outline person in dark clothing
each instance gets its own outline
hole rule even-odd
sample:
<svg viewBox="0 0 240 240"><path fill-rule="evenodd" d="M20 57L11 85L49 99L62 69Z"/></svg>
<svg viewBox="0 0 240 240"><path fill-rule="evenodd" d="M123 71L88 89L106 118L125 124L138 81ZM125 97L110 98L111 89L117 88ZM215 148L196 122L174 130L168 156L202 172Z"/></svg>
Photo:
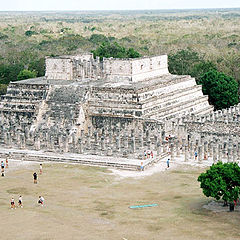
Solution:
<svg viewBox="0 0 240 240"><path fill-rule="evenodd" d="M33 175L34 183L35 184L37 184L37 175L36 171Z"/></svg>

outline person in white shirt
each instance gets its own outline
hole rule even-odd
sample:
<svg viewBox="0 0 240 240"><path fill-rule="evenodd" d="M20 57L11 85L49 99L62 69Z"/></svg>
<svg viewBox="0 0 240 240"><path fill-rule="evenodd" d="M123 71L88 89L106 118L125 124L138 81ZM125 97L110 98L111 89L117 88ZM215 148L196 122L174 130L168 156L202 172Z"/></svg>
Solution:
<svg viewBox="0 0 240 240"><path fill-rule="evenodd" d="M44 202L45 199L41 196L39 196L39 198L38 203L42 205L40 206L43 206Z"/></svg>
<svg viewBox="0 0 240 240"><path fill-rule="evenodd" d="M42 164L40 164L40 174L42 174Z"/></svg>

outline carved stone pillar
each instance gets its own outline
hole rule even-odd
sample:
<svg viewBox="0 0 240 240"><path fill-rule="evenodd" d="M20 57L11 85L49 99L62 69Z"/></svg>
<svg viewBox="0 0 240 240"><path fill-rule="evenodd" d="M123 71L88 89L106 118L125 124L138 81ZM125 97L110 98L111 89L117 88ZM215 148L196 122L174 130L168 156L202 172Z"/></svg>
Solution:
<svg viewBox="0 0 240 240"><path fill-rule="evenodd" d="M186 145L184 146L185 150L184 149L185 154L184 157L185 155L185 159L184 159L186 163L188 161L189 157L188 146Z"/></svg>
<svg viewBox="0 0 240 240"><path fill-rule="evenodd" d="M180 153L179 144L179 140L176 140L176 156L179 157L180 157Z"/></svg>
<svg viewBox="0 0 240 240"><path fill-rule="evenodd" d="M200 144L198 147L198 162L201 163L202 161L202 147Z"/></svg>
<svg viewBox="0 0 240 240"><path fill-rule="evenodd" d="M78 151L81 155L83 153L82 144L82 140L80 137L78 140Z"/></svg>
<svg viewBox="0 0 240 240"><path fill-rule="evenodd" d="M66 136L65 141L65 146L64 151L65 153L69 152L69 140L68 136Z"/></svg>
<svg viewBox="0 0 240 240"><path fill-rule="evenodd" d="M216 163L217 161L217 147L214 143L212 146L213 152L213 163Z"/></svg>
<svg viewBox="0 0 240 240"><path fill-rule="evenodd" d="M228 162L232 162L232 147L228 147L228 159L227 157L228 161Z"/></svg>
<svg viewBox="0 0 240 240"><path fill-rule="evenodd" d="M171 143L170 147L171 151L171 160L174 161L174 143Z"/></svg>
<svg viewBox="0 0 240 240"><path fill-rule="evenodd" d="M204 143L204 160L208 160L208 143L206 140Z"/></svg>
<svg viewBox="0 0 240 240"><path fill-rule="evenodd" d="M233 159L232 157L233 162L237 162L237 147L235 144L233 147L233 155L232 153Z"/></svg>
<svg viewBox="0 0 240 240"><path fill-rule="evenodd" d="M222 161L222 146L220 143L218 146L218 160L221 161Z"/></svg>

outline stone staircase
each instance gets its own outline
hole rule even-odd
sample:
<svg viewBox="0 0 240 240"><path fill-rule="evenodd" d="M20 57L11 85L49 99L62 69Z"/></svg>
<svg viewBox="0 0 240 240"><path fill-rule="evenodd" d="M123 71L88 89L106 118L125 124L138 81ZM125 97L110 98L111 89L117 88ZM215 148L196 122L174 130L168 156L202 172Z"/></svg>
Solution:
<svg viewBox="0 0 240 240"><path fill-rule="evenodd" d="M20 84L13 82L9 84L6 95L1 96L0 111L3 112L21 112L33 114L38 111L39 104L42 100L46 98L48 89L48 85L44 84L40 85L24 84Z"/></svg>
<svg viewBox="0 0 240 240"><path fill-rule="evenodd" d="M141 86L131 86L122 90L121 94L119 94L118 89L103 89L99 88L92 92L89 102L89 112L93 115L115 116L124 117L138 117L160 119L180 117L186 114L196 113L199 114L210 112L213 108L208 103L208 97L203 95L201 86L196 85L195 79L188 76L183 76L167 75L162 79L153 81Z"/></svg>

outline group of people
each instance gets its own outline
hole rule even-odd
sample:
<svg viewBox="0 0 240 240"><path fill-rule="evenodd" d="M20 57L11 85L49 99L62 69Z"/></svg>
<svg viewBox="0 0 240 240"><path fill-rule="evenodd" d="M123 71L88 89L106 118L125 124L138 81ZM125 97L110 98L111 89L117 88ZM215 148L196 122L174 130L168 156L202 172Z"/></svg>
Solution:
<svg viewBox="0 0 240 240"><path fill-rule="evenodd" d="M20 195L18 199L18 207L19 207L23 208L23 199L21 195ZM39 196L38 203L39 204L42 206L44 205L44 202L45 200L43 196ZM35 171L33 174L34 185L35 184L37 184L38 175ZM15 201L13 197L11 199L11 209L16 209ZM43 171L42 164L40 164L40 168L39 171L40 175L41 175ZM1 163L2 172L4 172L4 166L5 166L2 160ZM6 159L6 166L8 166L8 162Z"/></svg>
<svg viewBox="0 0 240 240"><path fill-rule="evenodd" d="M36 172L34 172L33 175L34 184L38 184L37 183L38 176ZM43 171L42 168L42 164L40 164L40 168L39 171L40 175L41 175Z"/></svg>
<svg viewBox="0 0 240 240"><path fill-rule="evenodd" d="M18 207L24 208L23 207L23 199L21 195L20 194L18 201ZM45 199L41 196L39 196L38 203L39 204L42 206L43 206ZM15 202L14 198L12 196L11 201L11 209L16 209Z"/></svg>
<svg viewBox="0 0 240 240"><path fill-rule="evenodd" d="M149 150L144 150L144 158L146 159L147 158L151 158L149 157L153 158L153 152Z"/></svg>
<svg viewBox="0 0 240 240"><path fill-rule="evenodd" d="M20 194L18 202L18 207L19 207L23 208L22 197ZM11 201L11 209L16 209L14 198L12 196Z"/></svg>

